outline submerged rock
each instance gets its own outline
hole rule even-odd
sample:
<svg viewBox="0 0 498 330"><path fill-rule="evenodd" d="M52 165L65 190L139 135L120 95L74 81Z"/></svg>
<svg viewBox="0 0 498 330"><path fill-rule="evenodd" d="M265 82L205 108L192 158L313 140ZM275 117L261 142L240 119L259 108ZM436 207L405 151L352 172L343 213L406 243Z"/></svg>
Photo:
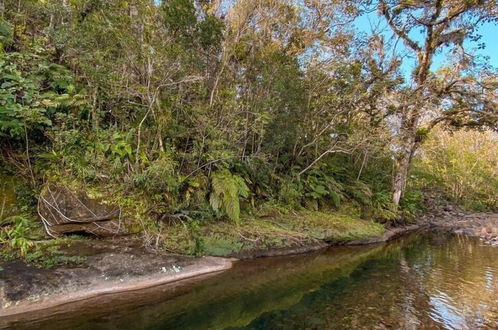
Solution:
<svg viewBox="0 0 498 330"><path fill-rule="evenodd" d="M103 204L102 201L88 197L86 193L82 192L74 192L65 187L51 185L47 185L38 198L38 214L43 223L48 234L53 237L56 237L66 233L76 233L92 235L102 237L121 235L125 234L126 230L123 224L119 207Z"/></svg>

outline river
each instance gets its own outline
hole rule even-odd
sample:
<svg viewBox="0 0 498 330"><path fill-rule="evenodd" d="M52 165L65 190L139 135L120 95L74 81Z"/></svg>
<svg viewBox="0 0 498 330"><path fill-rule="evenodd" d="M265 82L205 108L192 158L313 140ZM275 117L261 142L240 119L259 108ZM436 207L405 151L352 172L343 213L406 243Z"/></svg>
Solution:
<svg viewBox="0 0 498 330"><path fill-rule="evenodd" d="M232 269L215 276L133 292L118 294L66 305L39 313L33 321L33 315L26 315L2 325L15 329L266 329L498 329L498 249L482 244L476 238L437 233L416 233L386 244L360 247L337 247L317 253L296 256L261 259L237 262Z"/></svg>

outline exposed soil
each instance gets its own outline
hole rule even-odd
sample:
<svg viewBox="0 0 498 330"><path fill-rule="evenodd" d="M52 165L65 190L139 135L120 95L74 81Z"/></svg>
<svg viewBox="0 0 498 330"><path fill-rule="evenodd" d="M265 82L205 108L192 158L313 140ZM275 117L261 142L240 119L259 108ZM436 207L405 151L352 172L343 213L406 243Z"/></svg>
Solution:
<svg viewBox="0 0 498 330"><path fill-rule="evenodd" d="M424 223L432 230L437 230L449 232L456 234L469 236L478 237L486 244L494 246L498 246L498 213L488 212L473 212L463 210L450 202L444 200L436 193L433 195L427 193L425 203L427 210L420 219L420 223Z"/></svg>

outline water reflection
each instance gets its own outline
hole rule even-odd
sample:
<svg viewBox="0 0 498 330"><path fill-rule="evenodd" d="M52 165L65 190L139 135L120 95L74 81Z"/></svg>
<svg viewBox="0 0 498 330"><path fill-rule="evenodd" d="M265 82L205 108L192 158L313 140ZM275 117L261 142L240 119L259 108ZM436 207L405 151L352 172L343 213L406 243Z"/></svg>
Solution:
<svg viewBox="0 0 498 330"><path fill-rule="evenodd" d="M427 284L427 292L430 297L431 307L429 315L435 320L441 322L447 329L474 329L486 327L491 328L496 328L498 297L498 287L494 275L497 271L496 258L496 250L482 245L475 240L461 236L453 238L451 243L440 249L430 249L434 259L432 267L427 272L424 279Z"/></svg>
<svg viewBox="0 0 498 330"><path fill-rule="evenodd" d="M21 319L0 320L0 327L38 329L295 329L498 329L498 284L496 280L498 249L483 245L475 239L437 234L411 236L396 242L379 246L348 248L335 248L323 253L282 258L264 259L240 263L232 270L217 276L179 287L167 286L70 305Z"/></svg>
<svg viewBox="0 0 498 330"><path fill-rule="evenodd" d="M320 289L303 298L300 303L288 309L267 313L252 321L246 328L257 329L284 328L288 329L309 328L349 329L354 328L379 329L393 328L410 329L498 329L497 307L498 289L495 275L498 265L495 260L498 256L498 250L480 244L478 240L465 237L432 234L422 237L416 240L402 243L403 249L378 254L360 266L347 278L325 284Z"/></svg>

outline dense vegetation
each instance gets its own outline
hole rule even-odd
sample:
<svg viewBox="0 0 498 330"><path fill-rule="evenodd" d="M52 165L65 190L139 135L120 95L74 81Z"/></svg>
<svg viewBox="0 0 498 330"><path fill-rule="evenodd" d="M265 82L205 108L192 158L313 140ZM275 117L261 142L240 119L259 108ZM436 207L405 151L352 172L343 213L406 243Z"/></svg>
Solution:
<svg viewBox="0 0 498 330"><path fill-rule="evenodd" d="M462 131L454 132L436 131L424 146L413 171L414 177L414 184L420 187L436 187L444 191L446 196L466 209L481 211L498 209L498 201L497 197L498 187L498 136L490 132Z"/></svg>
<svg viewBox="0 0 498 330"><path fill-rule="evenodd" d="M160 1L82 0L4 0L0 2L0 164L5 175L18 177L18 208L0 211L3 242L29 236L29 218L35 209L37 194L43 185L52 182L82 189L120 206L130 218L129 231L141 231L149 244L169 246L173 250L199 253L205 242L194 237L204 224L256 227L242 233L265 237L265 225L258 225L256 217L285 214L303 209L348 215L384 223L409 219L420 206L422 196L419 190L434 184L462 205L479 209L496 208L496 136L491 133L456 133L459 139L451 140L445 129L497 129L497 72L473 53L467 43L478 40L478 24L497 21L496 1L355 1L241 0L237 1L175 0ZM389 30L361 32L355 25L357 18L376 13L375 17ZM416 166L418 182L408 182L412 157L423 156ZM448 65L432 70L433 57L448 53ZM181 250L175 246L184 236L193 237L192 246ZM298 216L287 216L288 230L296 229ZM21 240L13 245L25 253L31 242ZM484 142L476 154L474 146L482 137ZM415 63L411 68L405 61L407 53ZM438 134L429 134L437 126Z"/></svg>

